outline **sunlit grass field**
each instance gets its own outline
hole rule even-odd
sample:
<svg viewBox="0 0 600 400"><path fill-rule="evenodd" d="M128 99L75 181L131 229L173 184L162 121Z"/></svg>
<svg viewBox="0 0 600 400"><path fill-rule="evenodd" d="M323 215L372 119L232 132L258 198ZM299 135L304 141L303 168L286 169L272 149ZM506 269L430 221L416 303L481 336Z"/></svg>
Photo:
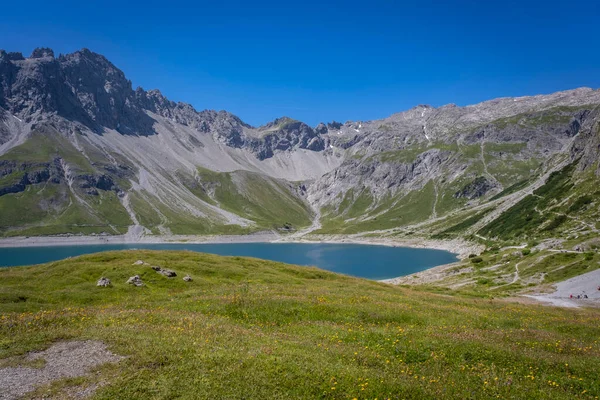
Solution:
<svg viewBox="0 0 600 400"><path fill-rule="evenodd" d="M62 380L38 389L31 397L47 396L62 399L65 390L72 386L85 387L101 383L93 398L102 399L235 399L319 398L328 399L439 399L448 398L561 399L596 399L600 394L600 314L599 310L573 310L437 294L348 277L316 269L240 257L223 257L189 252L127 251L89 255L33 267L0 269L0 359L13 359L32 350L41 350L56 342L80 339L103 340L113 352L128 357L115 365L106 365L84 378ZM166 278L144 265L132 265L137 259L177 271L177 278ZM137 288L125 283L128 277L139 273L146 286ZM113 281L110 288L96 287L96 281L103 275ZM187 273L194 279L191 283L181 280Z"/></svg>

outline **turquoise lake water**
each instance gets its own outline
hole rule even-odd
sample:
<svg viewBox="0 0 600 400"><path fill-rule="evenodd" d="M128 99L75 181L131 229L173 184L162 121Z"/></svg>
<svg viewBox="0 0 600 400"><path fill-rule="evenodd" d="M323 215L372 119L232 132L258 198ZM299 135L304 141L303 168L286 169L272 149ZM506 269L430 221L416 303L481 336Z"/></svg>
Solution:
<svg viewBox="0 0 600 400"><path fill-rule="evenodd" d="M140 249L167 250L186 250L232 256L247 256L306 266L314 266L331 271L371 279L386 279L410 274L436 266L457 261L456 255L445 251L369 245L341 244L260 243L237 243L235 244L164 244L98 245L8 248L0 248L0 267L37 264L64 259L69 257L111 250Z"/></svg>

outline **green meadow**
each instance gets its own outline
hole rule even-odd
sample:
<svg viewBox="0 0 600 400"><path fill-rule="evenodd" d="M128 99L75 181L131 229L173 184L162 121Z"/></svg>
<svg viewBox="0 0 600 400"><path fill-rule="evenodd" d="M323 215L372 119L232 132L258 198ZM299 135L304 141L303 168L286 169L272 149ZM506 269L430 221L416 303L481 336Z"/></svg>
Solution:
<svg viewBox="0 0 600 400"><path fill-rule="evenodd" d="M93 399L285 399L289 398L334 399L597 399L600 395L600 314L597 309L566 309L520 304L502 299L465 297L415 290L331 273L323 270L241 257L224 257L189 252L135 251L98 253L37 266L0 269L0 367L25 363L23 355L62 341L94 339L104 341L112 352L127 357L117 364L101 366L85 377L60 380L37 389L29 398L64 398L69 389L98 386ZM178 276L171 279L156 273L148 266L132 264L137 260L177 271ZM138 273L146 285L137 287L126 284L127 278ZM113 281L109 288L96 287L96 281L103 276ZM187 273L194 279L190 283L182 280Z"/></svg>

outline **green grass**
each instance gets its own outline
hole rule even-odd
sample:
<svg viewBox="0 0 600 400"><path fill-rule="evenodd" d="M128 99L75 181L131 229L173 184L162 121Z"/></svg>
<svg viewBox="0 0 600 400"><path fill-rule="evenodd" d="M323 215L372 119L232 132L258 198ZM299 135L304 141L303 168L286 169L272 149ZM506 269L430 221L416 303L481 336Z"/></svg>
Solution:
<svg viewBox="0 0 600 400"><path fill-rule="evenodd" d="M600 317L596 310L569 310L452 296L406 289L335 274L312 268L298 267L254 259L183 252L126 251L95 254L34 267L0 269L0 359L17 360L29 351L43 349L58 341L83 339L104 340L112 351L128 357L115 366L99 368L95 374L73 380L63 380L39 389L33 396L63 398L70 386L84 387L104 381L93 397L97 399L306 398L340 399L369 398L453 399L458 398L554 399L593 398L600 395L600 362ZM156 273L148 267L131 265L138 259L175 270L180 275L172 280ZM125 284L127 277L138 273L147 285L139 289ZM102 275L114 282L111 288L97 288L94 282ZM187 284L180 277L188 273L195 279Z"/></svg>
<svg viewBox="0 0 600 400"><path fill-rule="evenodd" d="M561 170L552 173L544 185L534 191L532 195L528 195L512 207L503 213L496 219L479 231L481 235L507 240L522 237L538 230L539 227L552 218L552 220L545 230L552 231L560 226L566 220L563 218L558 218L546 209L551 206L555 205L562 199L568 196L571 190L574 186L571 179L576 164L570 164Z"/></svg>
<svg viewBox="0 0 600 400"><path fill-rule="evenodd" d="M298 197L294 195L286 182L248 171L237 171L229 173L221 173L199 168L199 174L201 182L206 188L213 188L214 193L211 198L222 208L256 222L258 226L265 228L275 228L290 224L296 228L307 226L311 223L311 212L308 205Z"/></svg>
<svg viewBox="0 0 600 400"><path fill-rule="evenodd" d="M506 188L496 195L491 198L490 201L493 201L499 199L503 197L521 190L527 186L527 185L531 182L527 179L520 181Z"/></svg>
<svg viewBox="0 0 600 400"><path fill-rule="evenodd" d="M4 154L0 156L0 160L5 160L32 163L47 163L51 162L58 157L62 158L75 168L82 172L93 173L94 169L86 158L67 139L50 127L42 127L32 133L30 137L22 144L13 148Z"/></svg>
<svg viewBox="0 0 600 400"><path fill-rule="evenodd" d="M460 222L448 228L433 236L435 238L442 239L446 238L450 238L464 231L472 226L478 222L486 216L489 213L495 209L492 207L478 213L474 215L464 219Z"/></svg>
<svg viewBox="0 0 600 400"><path fill-rule="evenodd" d="M79 234L96 234L101 233L118 234L125 233L131 222L129 216L118 200L115 192L99 191L99 196L86 196L85 200L89 204L89 208L80 203L64 184L48 183L29 185L24 192L9 194L0 197L0 234L6 236L30 236L63 234L68 233Z"/></svg>
<svg viewBox="0 0 600 400"><path fill-rule="evenodd" d="M387 197L381 200L369 213L378 216L364 220L353 220L346 223L346 216L340 215L333 211L327 214L326 210L322 210L322 229L313 232L317 234L332 233L353 233L385 229L406 225L410 223L426 219L432 214L433 204L435 196L433 182L429 181L422 189L413 191L404 196L395 198ZM358 216L370 203L370 195L362 191L350 208L350 216ZM351 201L345 199L342 203Z"/></svg>

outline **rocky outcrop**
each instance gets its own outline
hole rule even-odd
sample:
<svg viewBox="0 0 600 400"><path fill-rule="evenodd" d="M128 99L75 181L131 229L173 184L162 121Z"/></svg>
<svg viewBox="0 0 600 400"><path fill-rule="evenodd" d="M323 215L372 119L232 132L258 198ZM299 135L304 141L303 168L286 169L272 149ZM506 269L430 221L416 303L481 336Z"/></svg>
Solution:
<svg viewBox="0 0 600 400"><path fill-rule="evenodd" d="M325 140L321 137L319 132L323 132L323 128L319 128L317 132L303 122L297 121L287 117L281 117L259 128L258 132L262 135L258 138L254 138L249 141L250 150L261 160L272 157L276 151L288 151L299 148L315 151L321 151L325 149Z"/></svg>
<svg viewBox="0 0 600 400"><path fill-rule="evenodd" d="M106 191L120 191L119 187L115 183L111 177L111 176L105 174L101 175L93 175L83 174L76 177L78 184L80 188L85 189L94 188Z"/></svg>
<svg viewBox="0 0 600 400"><path fill-rule="evenodd" d="M454 198L466 198L470 200L481 197L485 195L491 190L497 186L495 182L493 182L482 176L478 177L472 182L468 184L459 191L454 194Z"/></svg>
<svg viewBox="0 0 600 400"><path fill-rule="evenodd" d="M54 53L52 49L48 48L35 48L29 58L31 59L48 58L54 58Z"/></svg>
<svg viewBox="0 0 600 400"><path fill-rule="evenodd" d="M8 161L0 161L0 178L5 182L0 185L0 196L10 193L18 193L24 191L28 185L41 183L49 181L52 177L56 177L57 172L50 163L38 163L34 164L24 163L19 163ZM12 180L9 178L14 177Z"/></svg>

